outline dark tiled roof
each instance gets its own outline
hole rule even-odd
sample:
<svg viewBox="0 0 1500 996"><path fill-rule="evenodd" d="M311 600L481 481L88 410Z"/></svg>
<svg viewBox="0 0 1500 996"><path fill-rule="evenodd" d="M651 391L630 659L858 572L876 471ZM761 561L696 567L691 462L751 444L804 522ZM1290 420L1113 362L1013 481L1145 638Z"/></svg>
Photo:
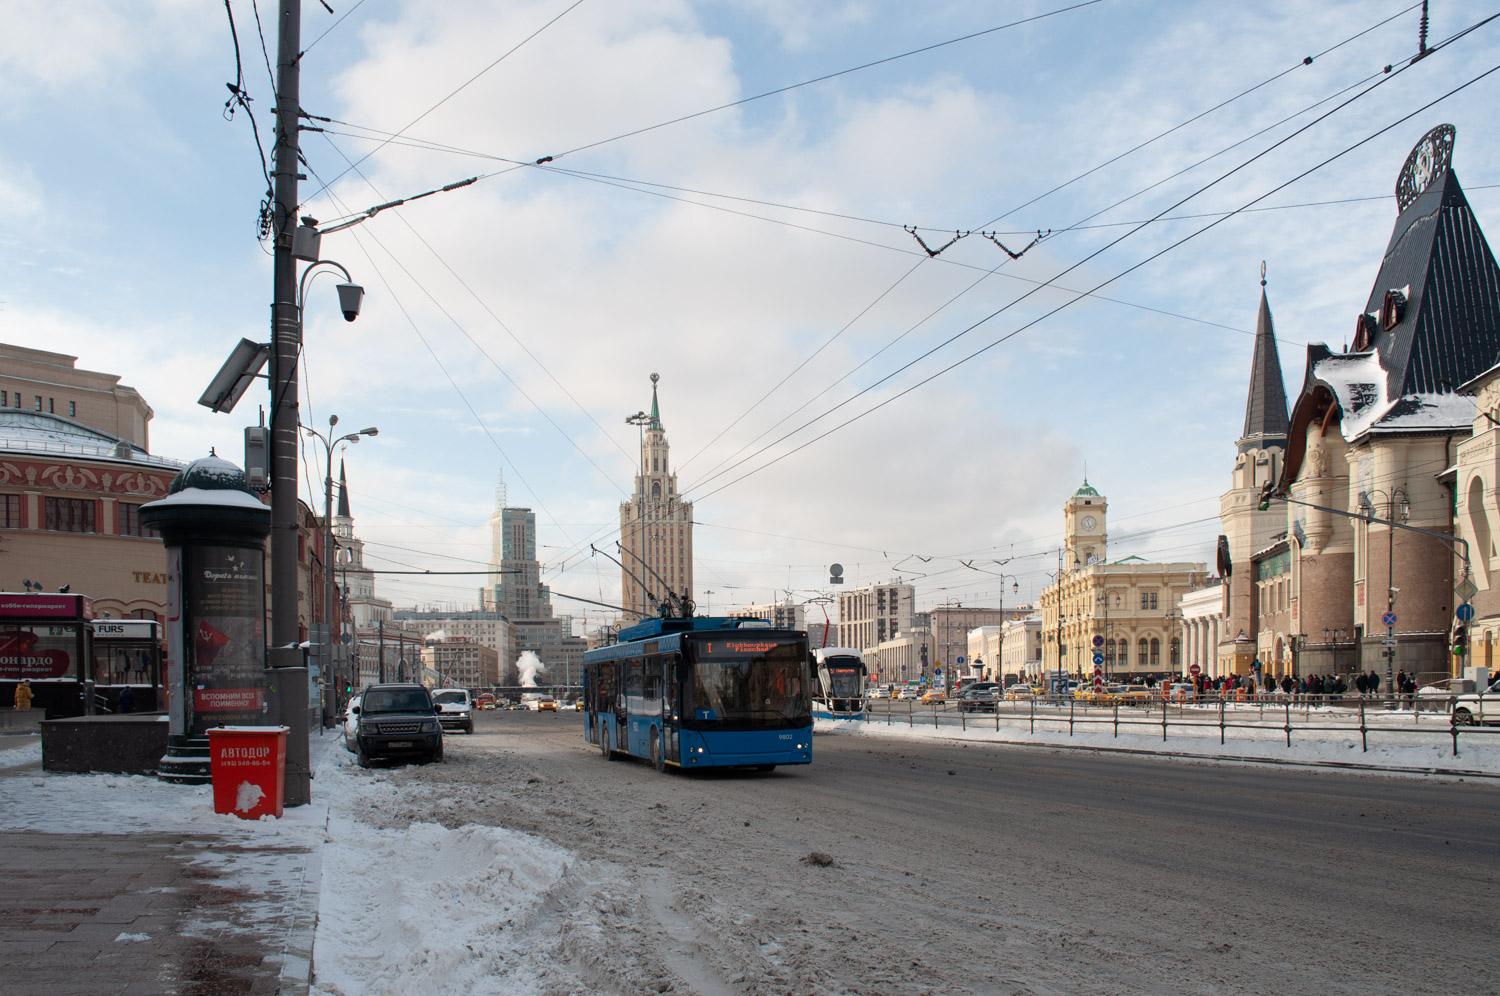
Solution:
<svg viewBox="0 0 1500 996"><path fill-rule="evenodd" d="M1378 318L1372 343L1387 374L1387 397L1449 393L1495 364L1500 355L1500 270L1453 171L1449 169L1400 214L1365 310L1378 315L1390 290L1403 291L1406 299L1400 321L1390 330L1379 329Z"/></svg>
<svg viewBox="0 0 1500 996"><path fill-rule="evenodd" d="M1285 442L1290 426L1283 379L1267 297L1263 289L1260 305L1250 383L1247 399L1243 434L1239 442L1239 449L1263 448L1268 444Z"/></svg>
<svg viewBox="0 0 1500 996"><path fill-rule="evenodd" d="M347 519L351 518L346 479L344 462L341 458L340 478L339 483L337 516Z"/></svg>

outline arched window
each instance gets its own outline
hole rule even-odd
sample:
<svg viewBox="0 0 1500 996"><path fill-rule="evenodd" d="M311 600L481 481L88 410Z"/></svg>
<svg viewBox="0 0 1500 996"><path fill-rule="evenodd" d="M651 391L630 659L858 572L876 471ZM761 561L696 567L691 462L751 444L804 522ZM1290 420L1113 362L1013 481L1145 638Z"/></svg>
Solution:
<svg viewBox="0 0 1500 996"><path fill-rule="evenodd" d="M658 499L661 497L661 487L660 482L652 482L652 499Z"/></svg>
<svg viewBox="0 0 1500 996"><path fill-rule="evenodd" d="M1154 670L1160 668L1160 653L1161 649L1160 640L1153 637L1150 641L1150 667Z"/></svg>
<svg viewBox="0 0 1500 996"><path fill-rule="evenodd" d="M1138 642L1137 653L1137 667L1144 669L1148 667L1149 657L1149 641L1145 638L1141 638Z"/></svg>
<svg viewBox="0 0 1500 996"><path fill-rule="evenodd" d="M1181 663L1181 652L1180 639L1177 637L1173 637L1170 644L1171 666L1174 671L1180 669Z"/></svg>

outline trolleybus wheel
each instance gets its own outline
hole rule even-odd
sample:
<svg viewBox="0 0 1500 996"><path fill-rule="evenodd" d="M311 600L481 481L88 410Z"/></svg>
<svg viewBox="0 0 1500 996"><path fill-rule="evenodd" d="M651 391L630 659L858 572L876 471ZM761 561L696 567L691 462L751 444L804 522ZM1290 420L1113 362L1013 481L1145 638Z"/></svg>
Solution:
<svg viewBox="0 0 1500 996"><path fill-rule="evenodd" d="M651 765L659 772L664 772L666 767L663 748L659 732L655 727L651 730L650 749Z"/></svg>
<svg viewBox="0 0 1500 996"><path fill-rule="evenodd" d="M606 760L612 760L612 753L609 745L608 736L608 730L605 721L601 718L598 722L598 740L602 756Z"/></svg>
<svg viewBox="0 0 1500 996"><path fill-rule="evenodd" d="M755 770L762 772L769 772L774 770L776 766L775 764L761 764L755 766Z"/></svg>

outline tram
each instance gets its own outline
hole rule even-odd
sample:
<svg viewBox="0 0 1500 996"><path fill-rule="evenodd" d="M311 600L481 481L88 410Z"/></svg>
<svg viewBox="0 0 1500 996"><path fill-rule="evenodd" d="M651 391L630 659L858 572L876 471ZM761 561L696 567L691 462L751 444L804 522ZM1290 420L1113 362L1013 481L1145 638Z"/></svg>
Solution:
<svg viewBox="0 0 1500 996"><path fill-rule="evenodd" d="M850 648L827 647L814 650L815 669L815 686L813 712L814 718L846 720L862 720L868 717L866 688L867 670L859 650Z"/></svg>

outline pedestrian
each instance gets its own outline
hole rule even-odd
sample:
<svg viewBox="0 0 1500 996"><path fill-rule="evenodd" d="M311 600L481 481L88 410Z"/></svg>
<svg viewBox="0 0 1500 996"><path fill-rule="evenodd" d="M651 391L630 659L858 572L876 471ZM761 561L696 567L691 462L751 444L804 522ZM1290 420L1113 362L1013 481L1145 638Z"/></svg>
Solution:
<svg viewBox="0 0 1500 996"><path fill-rule="evenodd" d="M1368 686L1368 680L1364 674L1360 673L1355 680L1356 688L1361 697L1365 696Z"/></svg>
<svg viewBox="0 0 1500 996"><path fill-rule="evenodd" d="M1369 690L1372 695L1377 695L1381 684L1381 677L1372 669L1369 674L1367 679L1367 683Z"/></svg>
<svg viewBox="0 0 1500 996"><path fill-rule="evenodd" d="M14 694L14 706L16 710L28 710L32 707L33 695L29 682L23 679L16 688Z"/></svg>
<svg viewBox="0 0 1500 996"><path fill-rule="evenodd" d="M133 712L134 708L134 698L132 689L128 684L122 688L118 700L119 713L128 714Z"/></svg>

